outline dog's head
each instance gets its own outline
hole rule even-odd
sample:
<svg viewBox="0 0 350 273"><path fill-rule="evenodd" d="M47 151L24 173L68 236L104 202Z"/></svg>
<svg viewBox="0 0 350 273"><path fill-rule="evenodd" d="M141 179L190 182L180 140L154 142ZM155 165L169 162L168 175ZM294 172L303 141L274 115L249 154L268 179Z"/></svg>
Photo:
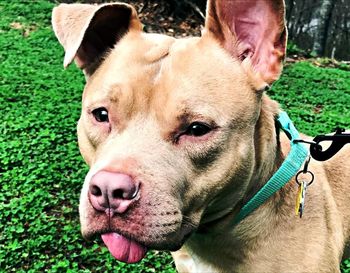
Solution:
<svg viewBox="0 0 350 273"><path fill-rule="evenodd" d="M236 1L208 1L207 17L201 38L176 39L163 35L144 33L134 7L120 3L100 5L72 4L63 4L53 10L53 28L65 50L64 67L74 60L85 73L87 80L83 95L82 111L78 126L79 147L84 158L91 168L85 179L80 202L80 216L83 235L88 238L100 234L116 259L128 262L136 262L144 256L147 248L177 250L199 225L234 207L245 193L256 167L256 129L261 110L263 90L279 77L286 46L286 33L284 23L284 5L282 0Z"/></svg>

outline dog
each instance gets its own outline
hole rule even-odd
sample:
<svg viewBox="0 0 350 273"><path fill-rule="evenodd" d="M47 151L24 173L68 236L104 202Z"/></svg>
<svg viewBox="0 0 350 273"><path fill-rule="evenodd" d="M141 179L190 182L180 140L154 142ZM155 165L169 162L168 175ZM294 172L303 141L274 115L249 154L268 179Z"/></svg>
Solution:
<svg viewBox="0 0 350 273"><path fill-rule="evenodd" d="M286 50L285 6L283 0L215 0L208 0L206 19L201 37L176 39L165 35L144 33L136 11L131 5L122 3L96 5L82 4L61 4L53 10L52 23L55 34L65 50L64 68L74 61L86 76L86 85L83 91L81 116L77 126L79 147L84 159L90 167L82 189L79 208L82 233L87 240L100 235L113 256L120 261L131 263L139 262L149 249L172 251L178 272L340 272L339 263L348 255L350 231L350 165L347 160L350 150L345 148L330 160L322 163L311 160L308 167L315 176L315 183L307 188L305 213L302 218L295 215L294 210L298 187L293 176L289 182L238 223L234 223L237 215L244 205L260 190L281 166L292 148L288 135L278 128L276 120L281 112L279 105L268 97L265 91L280 75Z"/></svg>

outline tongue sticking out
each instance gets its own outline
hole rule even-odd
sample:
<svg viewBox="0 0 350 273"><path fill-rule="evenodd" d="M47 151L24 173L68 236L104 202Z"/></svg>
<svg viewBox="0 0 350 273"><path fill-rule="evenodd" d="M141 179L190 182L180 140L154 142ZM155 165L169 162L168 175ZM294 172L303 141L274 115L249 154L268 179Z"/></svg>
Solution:
<svg viewBox="0 0 350 273"><path fill-rule="evenodd" d="M143 259L147 252L147 248L130 239L128 239L121 235L116 233L101 234L102 239L110 252L113 256L115 258L120 261L128 263L134 263L138 262Z"/></svg>

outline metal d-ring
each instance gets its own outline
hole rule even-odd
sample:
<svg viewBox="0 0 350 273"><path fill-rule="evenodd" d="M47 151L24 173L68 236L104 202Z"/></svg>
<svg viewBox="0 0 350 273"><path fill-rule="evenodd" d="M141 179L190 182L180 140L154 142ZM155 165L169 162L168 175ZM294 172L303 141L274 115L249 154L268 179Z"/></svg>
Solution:
<svg viewBox="0 0 350 273"><path fill-rule="evenodd" d="M309 174L311 175L311 179L310 180L307 184L307 187L311 185L313 183L314 179L314 174L310 171L307 170L305 173L304 170L299 171L296 175L296 182L300 187L301 183L298 180L299 175L302 174Z"/></svg>

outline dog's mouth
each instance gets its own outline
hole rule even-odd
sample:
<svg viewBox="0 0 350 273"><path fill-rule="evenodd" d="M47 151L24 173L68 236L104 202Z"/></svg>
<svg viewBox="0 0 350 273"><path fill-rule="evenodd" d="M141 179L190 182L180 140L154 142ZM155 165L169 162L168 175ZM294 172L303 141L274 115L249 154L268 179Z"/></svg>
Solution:
<svg viewBox="0 0 350 273"><path fill-rule="evenodd" d="M91 238L96 236L100 237L108 249L112 256L116 259L121 262L128 263L136 263L142 260L146 256L148 249L164 250L169 251L176 251L181 248L185 241L191 236L195 229L188 227L182 229L175 237L163 240L156 242L148 241L150 242L143 242L139 241L133 237L128 236L124 235L117 231L105 231L99 234L94 234L94 236L88 236Z"/></svg>
<svg viewBox="0 0 350 273"><path fill-rule="evenodd" d="M136 263L142 260L145 256L147 252L147 247L135 241L115 232L106 233L101 235L101 237L111 254L111 255L119 261L127 263Z"/></svg>
<svg viewBox="0 0 350 273"><path fill-rule="evenodd" d="M119 213L112 214L94 209L87 198L87 206L80 208L81 225L83 237L87 240L102 239L112 256L119 261L127 263L136 263L142 260L146 255L148 249L163 251L176 251L181 248L190 235L198 228L198 222L193 222L192 218L183 213L176 200L174 201L167 197L167 202L161 203L158 196L148 196L144 193L144 197L131 204L125 213Z"/></svg>

